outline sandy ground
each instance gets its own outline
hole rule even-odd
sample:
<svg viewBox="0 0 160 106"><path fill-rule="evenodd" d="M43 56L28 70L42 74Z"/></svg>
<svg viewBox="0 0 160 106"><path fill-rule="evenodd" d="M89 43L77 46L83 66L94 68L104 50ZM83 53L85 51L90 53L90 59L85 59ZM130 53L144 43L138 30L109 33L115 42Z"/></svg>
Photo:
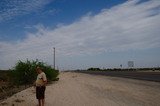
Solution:
<svg viewBox="0 0 160 106"><path fill-rule="evenodd" d="M60 79L59 81L47 86L46 91L46 99L45 106L160 106L160 83L156 82L137 80L122 78L95 75L91 75L80 73L65 72L60 74ZM16 94L0 103L0 105L9 106L35 106L37 105L37 101L35 97L35 89L32 87L27 89Z"/></svg>

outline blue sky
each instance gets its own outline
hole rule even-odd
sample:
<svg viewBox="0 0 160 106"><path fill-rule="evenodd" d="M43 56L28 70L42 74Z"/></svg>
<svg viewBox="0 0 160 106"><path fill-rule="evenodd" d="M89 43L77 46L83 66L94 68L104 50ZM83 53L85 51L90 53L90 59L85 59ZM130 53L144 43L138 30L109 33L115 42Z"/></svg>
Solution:
<svg viewBox="0 0 160 106"><path fill-rule="evenodd" d="M8 69L13 67L18 60L21 60L25 61L26 59L33 60L38 59L47 63L52 66L53 62L53 47L56 47L56 66L63 70L72 69L85 69L91 67L109 68L120 67L121 63L125 69L127 66L127 62L131 60L135 62L135 67L155 67L160 66L160 34L160 1L158 0L86 0L1 0L0 3L0 69Z"/></svg>
<svg viewBox="0 0 160 106"><path fill-rule="evenodd" d="M34 5L31 1L38 1L34 0L30 0L27 2L25 2L27 0L21 0L25 3L21 2L17 2L20 0L12 0L14 1L7 0L3 0L1 2L0 0L1 14L0 23L1 21L0 28L1 40L4 40L9 41L13 40L13 42L18 39L24 39L26 32L34 31L35 29L29 27L35 26L33 25L43 24L43 26L48 27L54 28L59 24L70 24L79 19L83 16L89 13L95 14L101 11L101 9L110 8L114 5L121 3L122 3L126 0L101 0L97 2L97 0L39 0L40 1L36 3L41 5L35 5L35 8ZM30 6L31 4L34 8L28 11L27 9L31 7ZM28 4L26 5L26 9L23 9L22 5L25 5L24 3ZM7 10L11 12L6 13Z"/></svg>

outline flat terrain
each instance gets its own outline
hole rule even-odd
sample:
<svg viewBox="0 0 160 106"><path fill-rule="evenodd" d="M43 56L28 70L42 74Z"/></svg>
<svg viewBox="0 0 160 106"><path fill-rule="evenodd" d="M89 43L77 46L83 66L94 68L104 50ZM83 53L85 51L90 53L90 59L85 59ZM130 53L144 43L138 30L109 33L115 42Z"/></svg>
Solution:
<svg viewBox="0 0 160 106"><path fill-rule="evenodd" d="M48 106L160 106L159 97L160 99L160 83L158 82L147 81L131 79L116 77L105 76L97 75L93 75L81 73L67 72L65 72L60 74L60 79L59 81L47 86L46 93L46 100L45 105ZM0 105L9 106L35 106L37 105L37 101L35 98L35 89L32 87L27 89L16 94L0 103Z"/></svg>

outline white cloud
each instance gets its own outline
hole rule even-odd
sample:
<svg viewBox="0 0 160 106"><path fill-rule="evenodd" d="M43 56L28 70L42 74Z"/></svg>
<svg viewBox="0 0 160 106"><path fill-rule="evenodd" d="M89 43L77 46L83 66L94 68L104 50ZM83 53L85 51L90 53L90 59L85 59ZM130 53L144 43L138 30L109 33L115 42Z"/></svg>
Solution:
<svg viewBox="0 0 160 106"><path fill-rule="evenodd" d="M159 37L160 29L159 31L160 25L160 15L159 11L160 1L154 0L138 4L137 5L138 0L132 0L120 5L118 5L110 9L104 9L98 14L93 16L91 15L87 15L83 17L79 20L69 25L61 25L54 29L46 28L42 25L38 25L36 28L39 30L35 33L29 33L26 39L22 41L18 41L12 44L7 42L0 42L0 67L7 67L12 65L19 59L23 60L27 58L30 59L34 59L38 58L51 63L52 61L52 47L56 47L58 53L59 59L63 56L84 55L89 55L106 52L111 50L114 52L118 51L139 50L160 47L160 35Z"/></svg>
<svg viewBox="0 0 160 106"><path fill-rule="evenodd" d="M0 12L0 22L4 22L3 21L11 19L17 16L27 14L32 12L36 12L37 10L41 9L52 0L3 0L5 1L1 1L0 4L1 7Z"/></svg>

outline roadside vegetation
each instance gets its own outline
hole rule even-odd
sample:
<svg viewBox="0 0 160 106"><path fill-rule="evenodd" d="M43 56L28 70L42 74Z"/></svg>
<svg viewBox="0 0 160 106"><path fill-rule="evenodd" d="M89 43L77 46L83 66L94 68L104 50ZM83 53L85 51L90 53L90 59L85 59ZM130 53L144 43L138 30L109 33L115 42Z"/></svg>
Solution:
<svg viewBox="0 0 160 106"><path fill-rule="evenodd" d="M29 84L33 84L35 80L37 75L36 71L35 71L37 66L41 67L45 74L46 74L47 78L47 79L49 82L52 81L57 80L57 77L59 73L59 71L54 69L50 66L45 63L41 62L37 61L39 60L34 61L30 61L28 60L24 62L21 61L17 62L16 66L12 69L14 70L11 70L11 76L13 77L11 77L14 84L19 85Z"/></svg>
<svg viewBox="0 0 160 106"><path fill-rule="evenodd" d="M26 60L28 61L18 61L16 65L12 69L8 70L0 70L0 100L12 95L15 93L27 88L28 87L32 86L34 82L35 81L37 76L36 69L37 66L41 67L45 74L46 74L48 82L56 81L58 80L59 70L56 70L50 66L43 62L37 61L39 60L32 61Z"/></svg>

